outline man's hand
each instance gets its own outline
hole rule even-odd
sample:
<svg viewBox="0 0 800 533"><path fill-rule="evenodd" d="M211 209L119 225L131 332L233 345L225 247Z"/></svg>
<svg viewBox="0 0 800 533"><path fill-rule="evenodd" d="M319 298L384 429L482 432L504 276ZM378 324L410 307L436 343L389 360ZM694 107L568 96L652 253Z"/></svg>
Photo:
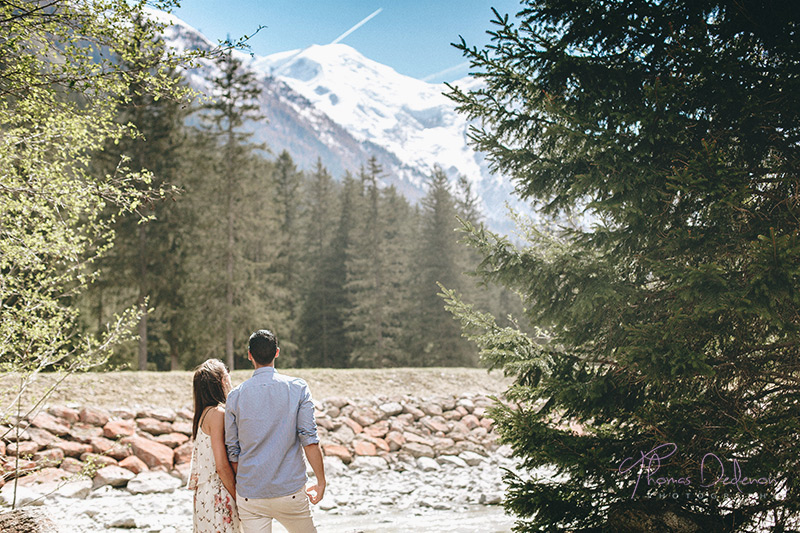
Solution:
<svg viewBox="0 0 800 533"><path fill-rule="evenodd" d="M308 496L309 500L312 504L317 504L323 498L326 486L325 481L306 488L306 492Z"/></svg>

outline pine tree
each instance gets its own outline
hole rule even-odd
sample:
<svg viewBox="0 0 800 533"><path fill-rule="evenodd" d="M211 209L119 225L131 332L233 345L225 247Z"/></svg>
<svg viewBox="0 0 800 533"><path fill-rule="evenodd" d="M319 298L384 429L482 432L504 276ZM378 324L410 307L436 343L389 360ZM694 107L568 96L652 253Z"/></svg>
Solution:
<svg viewBox="0 0 800 533"><path fill-rule="evenodd" d="M168 307L177 305L177 280L181 279L180 257L174 248L176 222L181 216L175 216L175 190L168 199L150 202L138 207L135 212L122 216L115 216L114 210L109 210L109 217L114 220L115 246L98 264L103 270L102 278L94 292L99 299L113 290L125 302L125 293L133 289L136 294L136 304L139 310L137 368L142 371L148 368L148 344L152 342L148 330L151 316L147 309L160 307L164 313ZM104 149L93 158L93 172L100 176L112 174L124 158L126 167L135 173L151 175L148 182L139 184L139 189L175 187L181 171L180 153L188 107L173 99L159 98L142 90L141 84L133 82L128 88L127 97L119 108L117 121L132 129L134 133L119 140L109 141ZM129 69L136 67L124 58L140 56L146 53L154 57L153 64L165 54L162 41L143 42L135 40L118 60ZM98 301L99 318L102 323L102 303ZM176 85L182 81L176 73L172 72Z"/></svg>
<svg viewBox="0 0 800 533"><path fill-rule="evenodd" d="M421 223L415 254L413 286L414 290L415 322L413 339L417 341L415 349L426 366L456 366L472 363L467 355L474 351L462 339L458 324L446 310L440 295L440 285L452 290L463 292L464 286L462 254L458 246L456 229L459 225L456 208L456 200L451 191L447 175L437 166L429 179L427 195L422 199Z"/></svg>
<svg viewBox="0 0 800 533"><path fill-rule="evenodd" d="M225 349L228 368L234 369L234 307L237 296L236 291L236 206L242 196L242 171L256 146L247 143L252 134L244 130L245 121L259 120L257 100L261 92L253 73L245 68L240 60L233 57L233 51L229 49L218 57L216 64L220 74L212 79L212 96L215 100L206 107L210 112L207 117L211 124L210 131L217 136L222 150L221 162L218 174L222 181L221 196L226 226L225 259L225 304L224 308L225 340Z"/></svg>
<svg viewBox="0 0 800 533"><path fill-rule="evenodd" d="M279 289L274 304L284 310L286 318L280 325L282 364L286 365L294 360L297 349L297 323L300 285L300 249L301 187L304 176L297 168L290 154L284 150L278 157L273 167L271 188L275 201L273 214L277 223L277 231L271 239L271 252L274 258L273 265L274 279Z"/></svg>
<svg viewBox="0 0 800 533"><path fill-rule="evenodd" d="M487 153L494 169L512 176L522 197L536 203L542 214L557 216L565 212L583 215L583 225L551 233L525 225L526 245L517 248L506 239L476 228L471 239L484 255L482 273L523 293L529 322L540 329L539 339L496 323L451 296L448 302L481 347L485 362L516 377L506 397L515 407L498 407L493 414L504 441L511 444L524 469L509 478L506 506L518 516L517 531L622 531L667 530L667 522L681 523L684 531L791 531L800 526L800 482L798 476L798 351L800 344L800 264L798 184L800 91L797 57L800 13L788 3L663 1L657 3L533 1L525 2L517 20L497 16L492 46L482 50L459 45L486 86L468 93L452 91L461 111L485 125L473 131L473 146ZM527 469L552 466L560 476L532 476Z"/></svg>
<svg viewBox="0 0 800 533"><path fill-rule="evenodd" d="M340 359L338 352L343 330L343 316L341 312L345 277L339 267L344 265L336 261L335 257L338 251L334 247L339 207L337 203L337 186L319 158L315 170L308 181L305 194L306 202L306 211L303 240L305 274L303 283L298 286L299 291L294 297L302 302L298 325L298 337L300 341L301 366L332 367L336 359Z"/></svg>

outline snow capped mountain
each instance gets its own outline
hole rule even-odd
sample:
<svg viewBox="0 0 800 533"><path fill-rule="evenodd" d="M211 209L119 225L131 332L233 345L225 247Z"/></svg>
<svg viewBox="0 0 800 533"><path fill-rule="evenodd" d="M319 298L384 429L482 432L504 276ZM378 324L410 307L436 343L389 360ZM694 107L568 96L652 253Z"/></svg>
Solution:
<svg viewBox="0 0 800 533"><path fill-rule="evenodd" d="M368 59L345 44L313 45L305 49L284 52L264 57L235 53L255 74L262 89L261 112L267 119L249 125L257 142L263 142L276 154L286 149L301 169L311 169L318 157L337 179L348 171L355 174L374 155L385 170L385 184L393 184L413 202L425 195L426 179L438 164L453 181L461 174L471 182L473 190L480 198L487 221L492 228L503 231L510 227L504 203L510 200L513 187L506 180L491 174L482 154L474 152L467 144L468 121L455 111L455 105L443 93L447 88L442 84L432 84L402 75L387 66ZM194 49L212 50L215 46L201 34L173 15L157 13L159 20L170 25L163 31L166 43L179 50ZM201 60L197 69L186 73L189 83L198 90L209 95L210 80L218 71L210 60Z"/></svg>

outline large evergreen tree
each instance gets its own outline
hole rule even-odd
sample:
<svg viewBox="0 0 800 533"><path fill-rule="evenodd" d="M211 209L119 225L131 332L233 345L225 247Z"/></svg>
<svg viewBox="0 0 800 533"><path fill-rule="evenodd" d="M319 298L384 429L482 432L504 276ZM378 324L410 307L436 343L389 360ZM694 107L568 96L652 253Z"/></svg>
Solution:
<svg viewBox="0 0 800 533"><path fill-rule="evenodd" d="M467 345L462 337L457 323L445 309L440 294L440 285L456 291L463 291L465 278L463 274L464 266L462 259L464 255L458 245L456 229L458 225L456 201L446 174L437 166L429 180L427 193L421 202L421 215L419 235L414 251L413 302L414 309L412 335L409 340L423 363L432 366L458 366L470 363L469 354L474 351Z"/></svg>
<svg viewBox="0 0 800 533"><path fill-rule="evenodd" d="M475 147L487 152L494 169L512 176L522 197L535 202L544 214L583 213L583 226L548 234L526 227L527 245L518 248L496 235L476 229L471 240L484 252L483 273L523 293L529 321L542 330L537 340L451 299L490 366L503 368L517 379L506 398L515 405L494 411L500 432L526 468L553 466L560 476L510 475L506 504L518 516L517 531L644 531L647 526L689 531L796 531L800 526L800 461L798 457L800 406L800 244L798 240L800 169L800 12L789 2L660 1L646 2L528 0L515 20L498 16L489 48L461 47L486 86L468 93L452 92L461 110L484 125L471 133Z"/></svg>
<svg viewBox="0 0 800 533"><path fill-rule="evenodd" d="M224 218L226 227L225 244L225 304L223 310L223 319L225 330L225 349L228 368L234 369L234 308L238 295L236 289L237 284L236 271L237 249L236 245L237 207L243 197L243 182L247 180L248 163L255 147L247 142L253 134L243 128L246 122L260 119L257 100L261 92L252 71L248 70L238 58L233 57L233 50L229 49L217 58L218 75L212 79L212 103L207 106L209 112L207 116L211 126L209 131L216 135L221 149L221 156L218 172L221 183L220 198L224 207Z"/></svg>

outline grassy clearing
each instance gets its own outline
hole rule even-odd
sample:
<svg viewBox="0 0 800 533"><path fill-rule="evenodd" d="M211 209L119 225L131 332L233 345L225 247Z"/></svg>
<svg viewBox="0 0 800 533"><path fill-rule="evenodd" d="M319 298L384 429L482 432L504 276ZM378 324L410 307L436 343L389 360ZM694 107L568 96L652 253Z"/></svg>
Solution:
<svg viewBox="0 0 800 533"><path fill-rule="evenodd" d="M421 397L445 396L480 393L493 395L501 394L511 383L498 372L488 372L484 369L462 368L393 368L389 369L288 369L283 373L305 379L309 384L314 398L321 399L339 396L354 399L412 396ZM69 376L48 400L47 405L93 406L109 409L121 408L166 407L178 408L191 406L192 371L168 372L126 372L88 373ZM13 375L1 375L0 380L0 413L14 397L17 380ZM40 397L42 391L53 382L54 376L43 374L35 383L28 401ZM231 375L234 386L248 378L253 372L249 370L237 370Z"/></svg>

